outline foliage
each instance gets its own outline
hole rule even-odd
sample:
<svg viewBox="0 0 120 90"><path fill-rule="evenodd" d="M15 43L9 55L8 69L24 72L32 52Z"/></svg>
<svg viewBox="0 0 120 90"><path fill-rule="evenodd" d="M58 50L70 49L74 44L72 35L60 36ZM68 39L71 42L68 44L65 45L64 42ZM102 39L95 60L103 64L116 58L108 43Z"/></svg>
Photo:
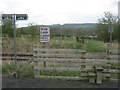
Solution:
<svg viewBox="0 0 120 90"><path fill-rule="evenodd" d="M86 47L87 52L105 52L106 48L105 45L106 44L101 41L93 40L85 40L86 44L87 49Z"/></svg>
<svg viewBox="0 0 120 90"><path fill-rule="evenodd" d="M68 36L68 35L72 36L73 34L73 30L70 28L65 28L61 30L61 35L65 35Z"/></svg>
<svg viewBox="0 0 120 90"><path fill-rule="evenodd" d="M36 34L39 34L37 25L35 25L32 23L31 22L28 26L28 31L27 29L29 36L30 34L33 39L36 37Z"/></svg>
<svg viewBox="0 0 120 90"><path fill-rule="evenodd" d="M15 65L12 61L12 63L6 62L8 63L3 63L2 66L2 74L5 75L10 75L15 72Z"/></svg>
<svg viewBox="0 0 120 90"><path fill-rule="evenodd" d="M50 37L52 38L60 34L58 28L54 27L50 27L50 35L51 33Z"/></svg>
<svg viewBox="0 0 120 90"><path fill-rule="evenodd" d="M3 36L13 37L13 22L10 20L6 21L5 21L2 26L2 30Z"/></svg>
<svg viewBox="0 0 120 90"><path fill-rule="evenodd" d="M81 28L77 29L75 32L75 36L79 36L78 37L86 35L85 34L85 30L84 30Z"/></svg>
<svg viewBox="0 0 120 90"><path fill-rule="evenodd" d="M5 37L13 37L14 35L13 21L11 20L6 20L8 21L4 21L2 27L2 35ZM21 35L20 36L20 32L16 27L16 37L20 37Z"/></svg>
<svg viewBox="0 0 120 90"><path fill-rule="evenodd" d="M104 41L105 42L109 42L110 34L108 31L108 28L110 24L112 24L114 28L113 36L112 39L114 40L118 40L118 36L117 38L118 34L118 19L117 15L114 15L110 12L104 12L104 16L98 19L98 23L96 27L97 29L96 34L97 32L98 38L98 39Z"/></svg>

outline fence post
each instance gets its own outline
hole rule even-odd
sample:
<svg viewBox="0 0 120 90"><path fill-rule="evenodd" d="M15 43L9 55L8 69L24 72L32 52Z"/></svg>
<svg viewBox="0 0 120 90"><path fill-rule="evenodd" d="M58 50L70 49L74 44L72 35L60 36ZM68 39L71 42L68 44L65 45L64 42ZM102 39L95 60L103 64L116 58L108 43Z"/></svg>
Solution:
<svg viewBox="0 0 120 90"><path fill-rule="evenodd" d="M83 51L82 50L82 55L81 60L82 58L81 65L81 70L83 70L81 73L82 78L83 77L86 76L87 72L86 74L86 71L84 71L86 68L86 64L85 66L86 60L85 62L86 56L86 44L84 43L82 43L82 47Z"/></svg>
<svg viewBox="0 0 120 90"><path fill-rule="evenodd" d="M34 76L35 78L39 76L40 74L39 66L38 55L38 46L36 45L34 45Z"/></svg>
<svg viewBox="0 0 120 90"><path fill-rule="evenodd" d="M111 50L110 50L112 46L110 42L109 44L108 42L106 50L107 55L107 59L110 59Z"/></svg>
<svg viewBox="0 0 120 90"><path fill-rule="evenodd" d="M97 78L96 76L96 82L97 84L101 84L103 80L103 72L102 74L103 70L103 67L101 66L95 66L96 74Z"/></svg>
<svg viewBox="0 0 120 90"><path fill-rule="evenodd" d="M46 43L43 43L43 49L47 48L46 47ZM44 67L46 67L46 61L44 61L43 64ZM42 54L45 54L47 52L43 51L42 50Z"/></svg>
<svg viewBox="0 0 120 90"><path fill-rule="evenodd" d="M108 72L111 68L111 64L110 62L111 58L110 56L111 54L111 50L110 50L112 46L111 42L110 44L109 42L107 45L106 53L106 57L108 61L107 66L107 68L106 68ZM111 75L110 74L110 73L105 74L108 75L105 77L109 79Z"/></svg>

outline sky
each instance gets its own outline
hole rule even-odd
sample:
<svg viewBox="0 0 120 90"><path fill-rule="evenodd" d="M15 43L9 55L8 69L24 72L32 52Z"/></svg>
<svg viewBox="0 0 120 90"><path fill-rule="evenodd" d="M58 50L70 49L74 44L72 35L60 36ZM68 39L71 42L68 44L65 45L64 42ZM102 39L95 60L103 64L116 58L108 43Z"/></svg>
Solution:
<svg viewBox="0 0 120 90"><path fill-rule="evenodd" d="M46 25L57 24L74 23L96 23L99 17L103 16L103 15L105 11L110 11L114 14L117 14L118 12L118 1L120 1L120 0L0 0L0 13L3 14L28 14L29 17L28 20L18 21L16 23L18 27L26 26L31 23L39 25Z"/></svg>

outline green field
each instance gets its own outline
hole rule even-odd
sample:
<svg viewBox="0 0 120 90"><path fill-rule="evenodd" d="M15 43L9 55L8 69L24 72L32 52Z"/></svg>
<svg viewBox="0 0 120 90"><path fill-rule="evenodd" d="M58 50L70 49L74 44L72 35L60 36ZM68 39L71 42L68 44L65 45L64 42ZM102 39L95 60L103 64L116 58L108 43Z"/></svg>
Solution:
<svg viewBox="0 0 120 90"><path fill-rule="evenodd" d="M51 38L51 42L46 44L47 46L47 48L63 49L83 49L81 48L81 44L80 42L76 42L76 39L74 38L64 38L62 41L62 38L58 37L53 37L55 38ZM35 39L30 39L29 37L25 37L23 38L17 38L17 52L27 53L31 53L33 52L33 48L34 44L38 44L39 46L40 47L41 47L42 49L43 45L41 42L40 44L39 37ZM102 42L103 41L93 40L85 39L86 49L87 52L105 52L106 47L106 43ZM13 52L13 47L14 49L13 44L13 38L7 38L9 39L3 38L3 43L2 41L3 48L3 52ZM116 43L115 42L113 48L116 49L114 48L118 48Z"/></svg>

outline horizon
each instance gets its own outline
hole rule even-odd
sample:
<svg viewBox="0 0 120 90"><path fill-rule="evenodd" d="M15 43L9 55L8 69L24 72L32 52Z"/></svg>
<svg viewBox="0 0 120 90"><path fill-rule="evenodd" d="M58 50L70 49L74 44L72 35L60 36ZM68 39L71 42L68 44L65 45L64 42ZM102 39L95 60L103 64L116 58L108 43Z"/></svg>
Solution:
<svg viewBox="0 0 120 90"><path fill-rule="evenodd" d="M36 25L39 26L43 26L41 25L45 26L44 25L48 26L57 25L64 25L69 24L67 25L72 24L77 24L75 25L79 24L83 25L81 24L98 24L96 23L65 23L63 24L52 24L46 25L48 24ZM29 26L23 26L22 27L18 27L16 28L21 28L24 27L22 28L27 27ZM35 25L34 24L34 26L35 26Z"/></svg>

